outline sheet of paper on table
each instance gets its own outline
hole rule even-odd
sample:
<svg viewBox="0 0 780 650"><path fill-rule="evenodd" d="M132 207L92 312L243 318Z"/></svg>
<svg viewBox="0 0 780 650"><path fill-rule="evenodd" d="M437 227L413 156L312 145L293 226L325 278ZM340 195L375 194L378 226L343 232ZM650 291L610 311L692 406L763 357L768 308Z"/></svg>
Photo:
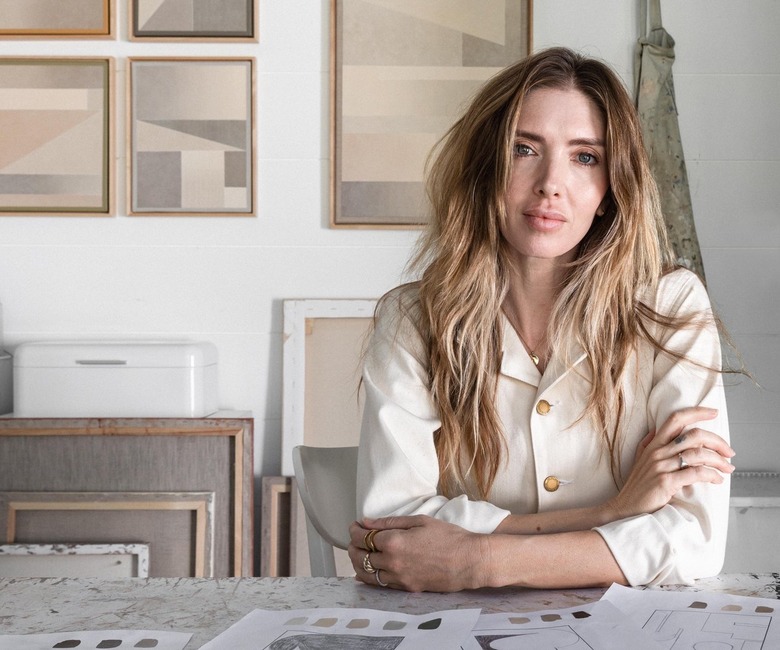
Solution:
<svg viewBox="0 0 780 650"><path fill-rule="evenodd" d="M474 627L480 614L478 609L451 610L422 615L411 615L370 609L322 608L282 611L254 610L204 646L200 650L305 650L321 648L359 648L363 650L429 650L441 648L458 648Z"/></svg>
<svg viewBox="0 0 780 650"><path fill-rule="evenodd" d="M777 650L780 646L780 601L776 600L709 592L671 592L653 589L640 591L617 585L612 585L600 602L610 602L626 614L639 626L647 632L666 650L697 650L703 648L753 650Z"/></svg>
<svg viewBox="0 0 780 650"><path fill-rule="evenodd" d="M600 601L566 609L516 614L485 614L481 615L467 642L462 645L462 650L508 649L515 650L544 650L562 648L574 650L593 648L630 648L634 650L660 650L660 646L648 636L624 614L609 602Z"/></svg>
<svg viewBox="0 0 780 650"><path fill-rule="evenodd" d="M0 635L0 650L46 650L73 649L84 650L116 648L154 648L154 650L183 650L191 638L193 634L178 632L139 630L102 630L98 631L65 632L41 634L13 635Z"/></svg>

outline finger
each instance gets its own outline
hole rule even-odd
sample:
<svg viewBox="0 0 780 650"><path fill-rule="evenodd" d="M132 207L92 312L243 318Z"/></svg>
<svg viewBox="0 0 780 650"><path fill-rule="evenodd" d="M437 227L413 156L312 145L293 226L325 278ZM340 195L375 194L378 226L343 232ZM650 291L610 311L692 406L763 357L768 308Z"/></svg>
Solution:
<svg viewBox="0 0 780 650"><path fill-rule="evenodd" d="M697 406L681 409L672 413L657 431L656 438L659 444L666 444L681 433L687 428L692 426L698 422L715 419L718 413L717 409Z"/></svg>
<svg viewBox="0 0 780 650"><path fill-rule="evenodd" d="M726 458L731 458L735 455L734 451L723 438L712 432L699 428L692 428L684 431L675 437L669 444L672 448L673 453L678 453L687 449L705 447L717 453Z"/></svg>
<svg viewBox="0 0 780 650"><path fill-rule="evenodd" d="M699 448L692 448L678 454L678 460L678 465L683 465L696 466L703 465L717 470L724 473L731 474L735 469L734 465L721 455L707 448L701 447ZM684 462L679 462L681 456Z"/></svg>
<svg viewBox="0 0 780 650"><path fill-rule="evenodd" d="M393 516L374 519L364 518L362 522L363 527L369 529L387 530L392 529L409 529L423 525L423 522L426 517L422 515L413 515L409 516Z"/></svg>
<svg viewBox="0 0 780 650"><path fill-rule="evenodd" d="M696 483L701 483L722 484L725 479L721 473L709 467L701 465L689 466L683 469L673 473L680 483L680 487L692 485Z"/></svg>
<svg viewBox="0 0 780 650"><path fill-rule="evenodd" d="M349 530L350 540L351 544L357 547L361 547L363 540L369 529L363 527L360 522L354 522L350 525Z"/></svg>

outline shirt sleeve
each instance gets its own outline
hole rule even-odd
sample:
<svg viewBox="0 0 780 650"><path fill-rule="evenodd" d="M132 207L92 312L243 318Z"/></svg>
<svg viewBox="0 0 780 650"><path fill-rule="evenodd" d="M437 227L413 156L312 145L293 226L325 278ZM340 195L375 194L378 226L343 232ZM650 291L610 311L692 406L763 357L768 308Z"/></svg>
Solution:
<svg viewBox="0 0 780 650"><path fill-rule="evenodd" d="M358 514L362 517L423 514L456 524L472 532L491 533L510 512L484 501L474 501L463 495L450 499L438 494L439 466L434 444L434 434L441 425L431 393L422 340L408 311L417 305L406 293L394 292L384 299L377 314L375 328L367 349L363 370L363 385L365 400L358 458L357 497Z"/></svg>
<svg viewBox="0 0 780 650"><path fill-rule="evenodd" d="M656 512L618 521L596 528L605 540L627 579L631 585L690 584L696 579L717 574L721 570L725 553L730 487L730 478L726 475L723 484L698 483L684 488L665 506ZM699 313L707 319L706 323L695 322L691 327L669 330L660 339L665 348L684 355L683 361L663 352L655 354L653 366L653 382L647 405L649 422L660 427L672 413L682 408L700 405L718 409L718 417L698 425L729 441L728 417L721 373L712 369L721 369L721 347L706 291L696 276L688 271L677 271L662 279L656 307L661 313L680 315Z"/></svg>

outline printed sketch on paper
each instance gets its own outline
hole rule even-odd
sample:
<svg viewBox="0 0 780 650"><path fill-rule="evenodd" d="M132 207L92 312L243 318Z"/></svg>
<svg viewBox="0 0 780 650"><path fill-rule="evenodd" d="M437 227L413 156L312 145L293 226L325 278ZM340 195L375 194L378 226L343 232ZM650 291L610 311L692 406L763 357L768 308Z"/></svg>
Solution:
<svg viewBox="0 0 780 650"><path fill-rule="evenodd" d="M516 650L556 650L561 647L567 650L592 650L593 646L584 641L580 635L568 625L563 627L526 629L521 632L496 634L475 634L475 640L479 643L481 650L495 650L499 649Z"/></svg>
<svg viewBox="0 0 780 650"><path fill-rule="evenodd" d="M651 589L640 591L614 585L606 592L602 601L612 602L638 625L662 648L669 650L774 650L780 647L780 627L777 619L778 603L772 599L733 595L713 592L702 593L668 592Z"/></svg>
<svg viewBox="0 0 780 650"><path fill-rule="evenodd" d="M405 638L403 637L380 637L360 635L330 634L298 632L287 633L267 646L264 650L331 650L335 648L342 650L395 650Z"/></svg>
<svg viewBox="0 0 780 650"><path fill-rule="evenodd" d="M765 643L772 619L769 615L729 613L723 612L656 610L644 626L664 648L671 650L692 650L702 647L747 650L761 650L766 647Z"/></svg>

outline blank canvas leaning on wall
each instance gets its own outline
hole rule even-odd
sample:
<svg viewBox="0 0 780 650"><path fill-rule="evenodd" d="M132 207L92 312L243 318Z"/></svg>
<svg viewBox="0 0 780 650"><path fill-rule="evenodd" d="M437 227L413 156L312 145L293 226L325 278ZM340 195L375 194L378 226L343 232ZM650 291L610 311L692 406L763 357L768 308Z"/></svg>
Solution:
<svg viewBox="0 0 780 650"><path fill-rule="evenodd" d="M254 59L248 58L137 58L129 60L129 183L129 215L216 215L249 216L254 214Z"/></svg>
<svg viewBox="0 0 780 650"><path fill-rule="evenodd" d="M0 214L109 215L112 207L111 189L112 113L111 90L113 67L111 58L0 57Z"/></svg>
<svg viewBox="0 0 780 650"><path fill-rule="evenodd" d="M282 475L293 476L292 450L296 445L305 444L315 446L348 446L358 444L362 403L360 399L359 386L363 346L372 324L376 300L288 300L284 301Z"/></svg>

